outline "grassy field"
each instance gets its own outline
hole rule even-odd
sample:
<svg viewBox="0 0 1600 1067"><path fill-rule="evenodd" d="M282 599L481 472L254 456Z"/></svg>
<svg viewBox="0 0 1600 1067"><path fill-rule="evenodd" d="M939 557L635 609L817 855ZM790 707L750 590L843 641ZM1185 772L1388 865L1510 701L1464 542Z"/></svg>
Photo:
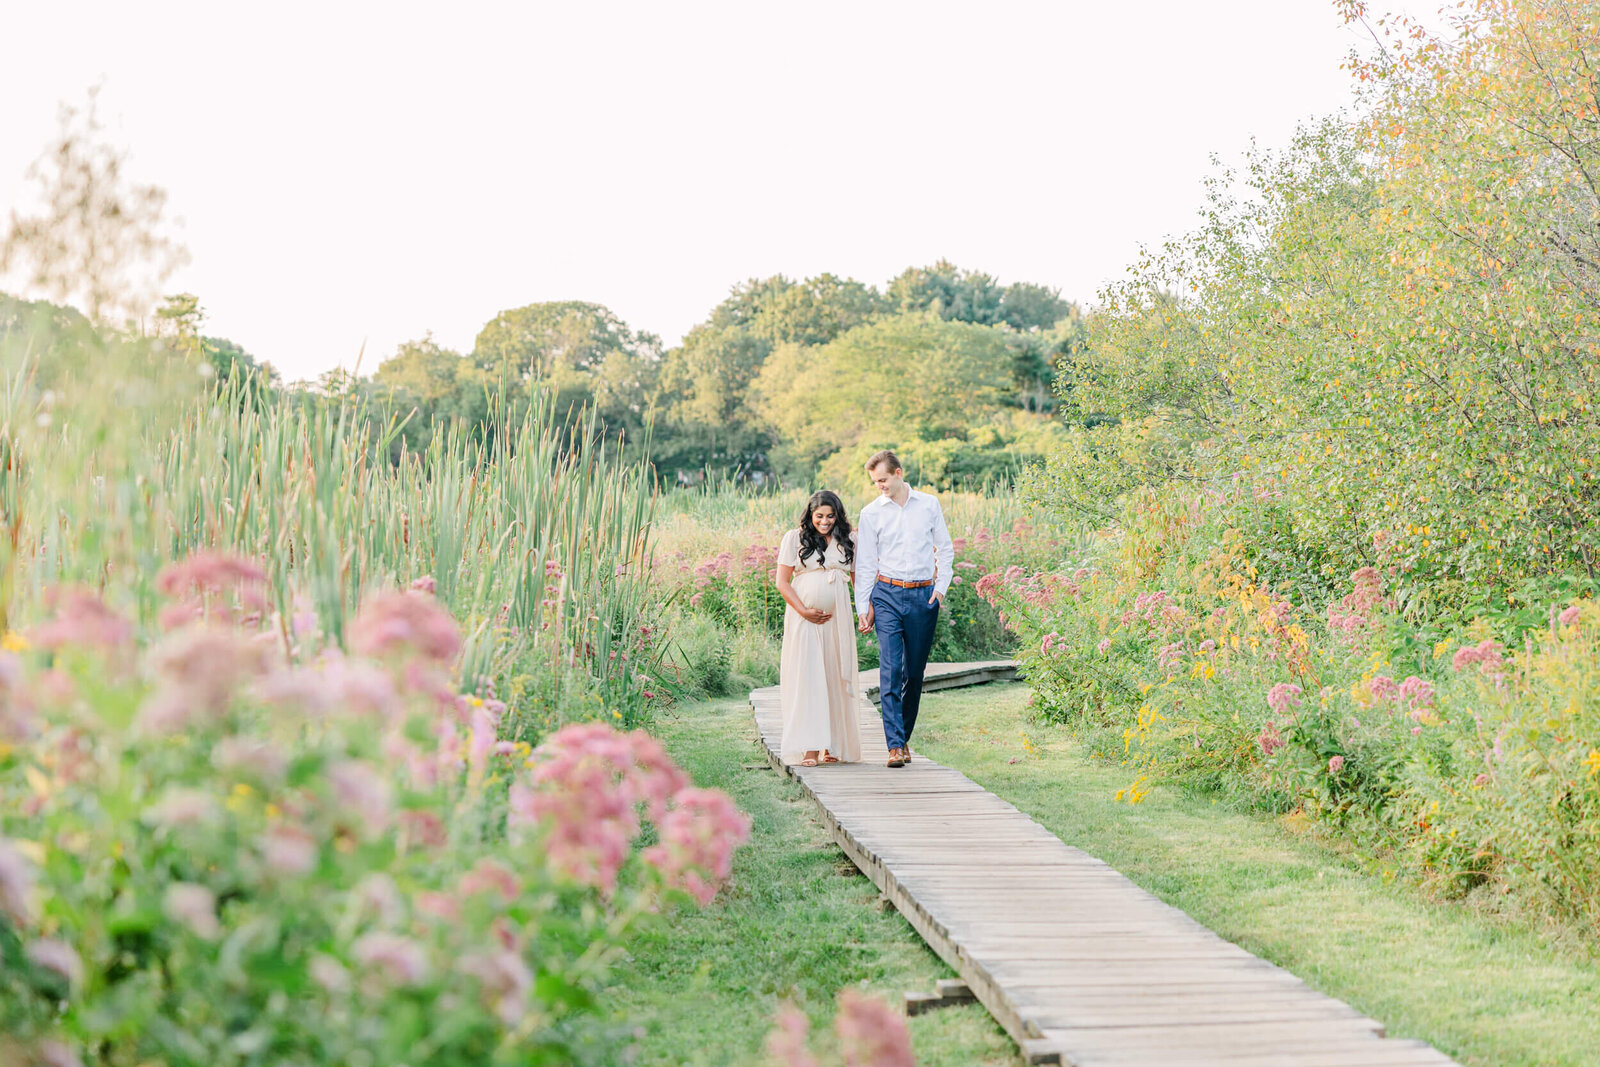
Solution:
<svg viewBox="0 0 1600 1067"><path fill-rule="evenodd" d="M725 789L754 820L752 843L739 854L732 885L706 911L677 915L632 943L632 958L618 967L606 1001L641 1034L636 1063L654 1065L764 1064L763 1041L781 1004L792 1001L811 1017L814 1031L830 1029L837 991L853 984L897 1002L906 990L931 990L936 979L953 975L894 910L879 908L877 890L832 843L793 784L770 770L745 770L743 765L762 763L747 705L742 699L691 705L657 719L656 730L674 757L702 785ZM968 1005L943 1009L909 1020L919 1064L925 1067L1013 1067L1021 1063L1011 1042L980 1006Z"/></svg>
<svg viewBox="0 0 1600 1067"><path fill-rule="evenodd" d="M1115 765L1087 758L1065 729L1029 722L1026 712L1027 687L1012 685L936 694L925 701L916 739L918 750L965 773L1028 813L1065 840L1107 861L1144 887L1223 935L1387 1024L1391 1035L1425 1038L1464 1064L1488 1067L1590 1065L1600 1062L1600 967L1551 948L1538 932L1478 914L1459 905L1429 903L1412 887L1394 883L1285 820L1270 820L1230 810L1207 797L1160 789L1135 806L1113 800L1129 776Z"/></svg>

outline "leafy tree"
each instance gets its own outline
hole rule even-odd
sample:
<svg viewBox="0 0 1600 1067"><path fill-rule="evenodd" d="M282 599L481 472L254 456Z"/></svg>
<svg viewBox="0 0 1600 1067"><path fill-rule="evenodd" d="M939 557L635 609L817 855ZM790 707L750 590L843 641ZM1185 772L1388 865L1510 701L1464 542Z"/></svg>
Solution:
<svg viewBox="0 0 1600 1067"><path fill-rule="evenodd" d="M867 438L930 440L964 436L969 427L1001 409L1014 362L1003 333L961 322L947 322L931 314L894 316L855 328L829 344L809 349L788 345L767 362L756 387L762 414L791 448L794 461L812 465Z"/></svg>
<svg viewBox="0 0 1600 1067"><path fill-rule="evenodd" d="M889 303L903 313L932 312L945 319L991 326L1003 321L1002 304L1003 290L989 274L962 270L947 260L942 259L930 267L909 268L890 282L887 295Z"/></svg>
<svg viewBox="0 0 1600 1067"><path fill-rule="evenodd" d="M492 382L507 383L525 394L534 382L554 392L559 409L574 411L585 405L595 405L609 430L636 439L646 422L661 358L659 339L651 334L634 331L608 308L576 300L533 304L501 313L480 331L471 354L472 364Z"/></svg>
<svg viewBox="0 0 1600 1067"><path fill-rule="evenodd" d="M1360 116L1307 127L1284 154L1253 154L1241 179L1250 195L1236 198L1223 176L1198 232L1153 252L1107 296L1066 384L1076 410L1114 415L1123 425L1159 426L1162 447L1147 479L1200 478L1230 489L1242 483L1279 500L1301 550L1315 554L1328 574L1379 562L1403 578L1407 595L1438 603L1484 586L1512 587L1531 574L1594 574L1600 563L1600 422L1593 398L1600 387L1600 185L1600 106L1591 72L1600 61L1597 0L1485 2L1466 6L1464 33L1445 40L1400 19L1371 55L1353 62L1365 88ZM1106 462L1103 493L1126 485L1128 448L1083 449ZM1364 6L1348 4L1349 15L1366 26Z"/></svg>
<svg viewBox="0 0 1600 1067"><path fill-rule="evenodd" d="M823 274L786 287L768 295L748 324L749 333L774 345L789 343L804 345L825 344L886 310L886 302L875 288L851 279L841 279L831 274Z"/></svg>
<svg viewBox="0 0 1600 1067"><path fill-rule="evenodd" d="M487 415L488 376L460 354L438 345L429 333L422 338L401 344L394 355L379 365L372 381L377 395L386 400L391 412L406 421L402 432L407 448L415 453L424 450L442 423L459 422L471 429L479 428Z"/></svg>
<svg viewBox="0 0 1600 1067"><path fill-rule="evenodd" d="M661 424L655 451L657 462L665 471L764 466L768 440L749 405L749 389L773 346L740 326L705 324L693 328L682 344L667 354L660 376L657 403Z"/></svg>
<svg viewBox="0 0 1600 1067"><path fill-rule="evenodd" d="M263 386L274 387L280 384L280 377L277 370L271 364L258 360L237 343L225 338L202 336L200 340L202 352L211 365L220 385L247 378Z"/></svg>

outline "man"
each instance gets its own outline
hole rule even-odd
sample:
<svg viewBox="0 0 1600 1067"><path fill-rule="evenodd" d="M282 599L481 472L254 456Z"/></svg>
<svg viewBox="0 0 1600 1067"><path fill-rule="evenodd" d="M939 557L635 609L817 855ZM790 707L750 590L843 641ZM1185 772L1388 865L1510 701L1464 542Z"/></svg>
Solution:
<svg viewBox="0 0 1600 1067"><path fill-rule="evenodd" d="M891 450L876 453L867 463L867 472L882 495L861 510L857 535L855 593L861 633L876 630L879 643L881 712L891 769L910 762L909 739L917 718L925 670L943 599L952 581L954 549L939 502L933 495L912 490L906 483L900 461Z"/></svg>

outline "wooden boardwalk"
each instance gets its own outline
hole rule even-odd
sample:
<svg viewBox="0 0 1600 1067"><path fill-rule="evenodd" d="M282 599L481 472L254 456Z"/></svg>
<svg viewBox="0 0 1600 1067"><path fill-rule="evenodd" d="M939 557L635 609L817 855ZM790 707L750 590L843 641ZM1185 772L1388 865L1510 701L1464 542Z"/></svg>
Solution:
<svg viewBox="0 0 1600 1067"><path fill-rule="evenodd" d="M777 753L781 730L778 689L753 691L750 702L771 762L797 779L816 804L836 841L1015 1039L1028 1063L1107 1067L1451 1067L1453 1061L1421 1041L1384 1039L1382 1025L1216 935L1079 849L1068 846L1024 814L961 774L917 756L906 768L890 769L877 708L862 700L863 764L784 768ZM929 677L967 672L973 665L930 665Z"/></svg>

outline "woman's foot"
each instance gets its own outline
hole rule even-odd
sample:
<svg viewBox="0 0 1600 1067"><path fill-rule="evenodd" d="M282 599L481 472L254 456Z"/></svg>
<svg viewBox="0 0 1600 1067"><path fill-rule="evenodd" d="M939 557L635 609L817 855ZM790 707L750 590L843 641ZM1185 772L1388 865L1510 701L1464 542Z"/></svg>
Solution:
<svg viewBox="0 0 1600 1067"><path fill-rule="evenodd" d="M826 764L836 764L841 762L838 757L834 756L828 750L824 749L821 756L821 763Z"/></svg>
<svg viewBox="0 0 1600 1067"><path fill-rule="evenodd" d="M818 753L814 750L805 753L803 758L800 762L800 766L805 767L814 767L818 765Z"/></svg>

